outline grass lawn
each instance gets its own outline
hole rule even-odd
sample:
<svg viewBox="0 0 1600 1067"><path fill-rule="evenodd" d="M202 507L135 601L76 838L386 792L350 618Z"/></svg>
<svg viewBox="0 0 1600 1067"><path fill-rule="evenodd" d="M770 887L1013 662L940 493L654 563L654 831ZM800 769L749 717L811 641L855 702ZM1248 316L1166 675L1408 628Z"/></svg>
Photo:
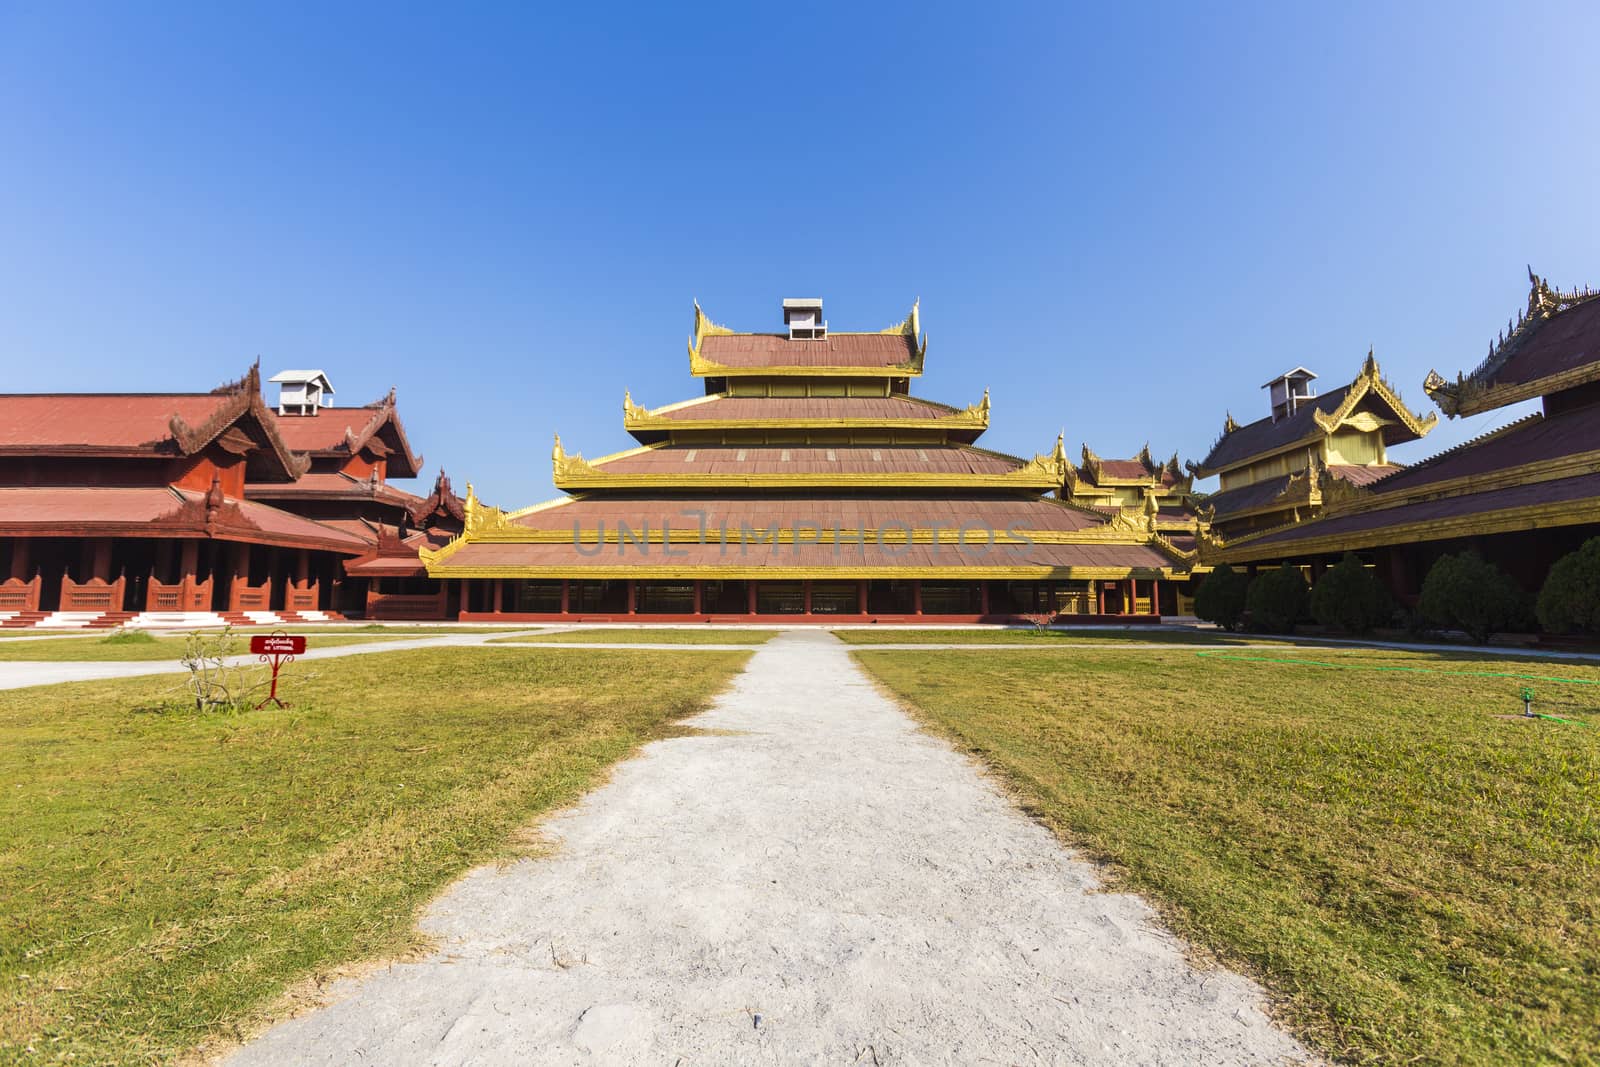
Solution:
<svg viewBox="0 0 1600 1067"><path fill-rule="evenodd" d="M1112 643L1237 644L1241 645L1257 643L1255 639L1216 631L1193 631L1120 629L1065 631L1051 630L1041 631L1029 628L1005 629L902 629L889 627L840 629L831 632L843 642L858 645L893 644L1077 644Z"/></svg>
<svg viewBox="0 0 1600 1067"><path fill-rule="evenodd" d="M1306 1040L1339 1059L1377 1063L1594 1063L1600 1056L1600 686L1416 671L1474 671L1600 681L1600 670L1591 666L1414 653L1309 649L1282 655L1257 647L1209 653L1174 649L1139 653L1085 650L1067 653L860 651L857 659L935 728L1001 772L1027 807L1065 840L1109 864L1114 882L1155 899L1181 933L1258 977L1274 992L1285 1021ZM1517 710L1520 685L1530 685L1544 711L1589 722L1589 727L1496 717Z"/></svg>
<svg viewBox="0 0 1600 1067"><path fill-rule="evenodd" d="M235 627L234 633L269 633L281 630L314 638L320 634L372 634L423 635L483 634L534 630L540 627L533 625L511 626L440 625L394 623L338 624L301 624L286 623L267 626Z"/></svg>
<svg viewBox="0 0 1600 1067"><path fill-rule="evenodd" d="M615 630L582 630L524 636L491 639L490 643L500 644L511 643L645 643L699 645L708 644L745 645L760 645L774 637L778 631L747 629L619 629Z"/></svg>
<svg viewBox="0 0 1600 1067"><path fill-rule="evenodd" d="M135 711L170 692L171 678L91 682L0 693L0 1062L124 1063L169 1060L205 1042L248 1030L291 982L338 963L401 952L412 943L415 910L467 867L514 853L517 828L594 787L612 764L705 704L746 663L748 652L710 652L688 659L653 651L598 651L582 657L455 648L355 656L285 685L292 710L203 715Z"/></svg>
<svg viewBox="0 0 1600 1067"><path fill-rule="evenodd" d="M175 662L182 657L185 647L185 636L156 636L137 631L127 635L75 637L58 639L8 642L0 645L0 661L113 661L124 662L170 660ZM357 634L307 634L307 650L353 644L376 643L397 639L402 635L364 633ZM237 655L248 654L248 639L241 637L235 641Z"/></svg>

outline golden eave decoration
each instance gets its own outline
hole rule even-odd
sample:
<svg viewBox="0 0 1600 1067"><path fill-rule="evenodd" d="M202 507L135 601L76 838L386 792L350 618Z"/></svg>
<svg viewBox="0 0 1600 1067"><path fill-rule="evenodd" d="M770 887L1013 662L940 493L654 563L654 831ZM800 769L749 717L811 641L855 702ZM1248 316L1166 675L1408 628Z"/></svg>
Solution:
<svg viewBox="0 0 1600 1067"><path fill-rule="evenodd" d="M1415 438L1422 438L1438 424L1438 414L1430 412L1424 417L1411 410L1390 383L1383 378L1373 351L1370 347L1360 372L1350 384L1340 405L1331 411L1313 410L1312 417L1315 429L1300 438L1213 468L1193 463L1186 465L1191 474L1202 478L1253 464L1264 458L1305 447L1321 440L1345 426L1364 431L1374 431L1392 425L1402 426ZM1391 420L1356 410L1360 403L1369 396L1377 398L1389 408L1395 417ZM1239 429L1230 414L1223 437Z"/></svg>
<svg viewBox="0 0 1600 1067"><path fill-rule="evenodd" d="M739 419L675 419L662 413L666 410L683 405L670 405L666 408L654 410L635 404L627 391L623 405L625 430L631 433L636 431L673 433L743 429L913 429L971 431L984 432L989 426L990 406L989 392L986 388L982 400L976 404L942 414L932 414L926 418L784 418L754 417Z"/></svg>
<svg viewBox="0 0 1600 1067"><path fill-rule="evenodd" d="M909 338L914 351L910 358L900 363L884 366L729 366L711 361L702 354L703 342L706 336L735 335L739 332L714 323L695 301L693 331L688 341L688 351L691 375L698 377L812 377L895 378L916 377L922 374L927 348L927 338L920 328L919 301L915 302L905 320L878 333L903 335ZM846 331L830 331L831 336L861 335Z"/></svg>
<svg viewBox="0 0 1600 1067"><path fill-rule="evenodd" d="M1524 383L1496 384L1495 376L1511 357L1548 319L1561 312L1600 297L1600 293L1589 289L1562 291L1551 288L1547 280L1534 273L1530 266L1528 270L1530 289L1527 304L1489 346L1488 356L1469 374L1459 374L1453 383L1431 369L1424 382L1424 389L1442 411L1450 417L1471 415L1562 390L1600 379L1600 360L1595 360L1569 370Z"/></svg>
<svg viewBox="0 0 1600 1067"><path fill-rule="evenodd" d="M557 435L552 453L553 477L556 487L564 491L591 489L778 488L881 487L1025 489L1049 490L1061 488L1068 467L1061 436L1051 453L1037 455L1013 470L997 474L950 472L830 472L737 474L715 473L664 474L660 473L610 473L603 466L614 460L651 451L659 445L646 445L588 462L579 454L566 454ZM974 449L997 457L1002 454Z"/></svg>

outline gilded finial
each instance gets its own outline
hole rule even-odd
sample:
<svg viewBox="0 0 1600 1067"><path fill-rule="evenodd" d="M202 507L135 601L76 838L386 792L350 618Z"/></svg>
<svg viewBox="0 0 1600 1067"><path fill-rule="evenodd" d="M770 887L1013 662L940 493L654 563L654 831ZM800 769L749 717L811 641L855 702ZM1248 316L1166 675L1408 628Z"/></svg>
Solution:
<svg viewBox="0 0 1600 1067"><path fill-rule="evenodd" d="M557 432L554 436L554 444L552 454L552 460L558 462L563 459L565 455L559 434Z"/></svg>

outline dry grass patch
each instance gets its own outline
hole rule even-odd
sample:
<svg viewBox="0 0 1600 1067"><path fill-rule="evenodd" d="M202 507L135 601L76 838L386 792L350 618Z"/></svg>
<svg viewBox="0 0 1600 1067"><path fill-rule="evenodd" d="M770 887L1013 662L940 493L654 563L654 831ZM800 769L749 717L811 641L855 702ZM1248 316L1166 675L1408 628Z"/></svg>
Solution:
<svg viewBox="0 0 1600 1067"><path fill-rule="evenodd" d="M1040 630L1032 628L997 629L900 629L890 627L840 629L832 631L841 641L855 645L900 644L1023 644L1043 646L1081 644L1213 644L1244 645L1258 643L1253 639L1216 631L1183 631L1152 629L1063 630Z"/></svg>
<svg viewBox="0 0 1600 1067"><path fill-rule="evenodd" d="M589 629L491 639L490 643L501 644L587 643L608 644L759 645L765 643L778 633L774 630L736 629L674 629Z"/></svg>
<svg viewBox="0 0 1600 1067"><path fill-rule="evenodd" d="M1337 1059L1378 1063L1579 1063L1600 1060L1600 729L1600 686L1510 677L1520 675L1600 681L1600 669L1570 664L1394 652L1257 649L1217 654L1182 650L1025 652L861 651L858 660L937 729L999 770L1029 808L1066 840L1109 864L1118 880L1155 898L1182 934L1260 977L1278 997L1283 1016L1299 1034ZM1544 709L1590 723L1588 727L1499 717L1520 710L1519 688L1526 683ZM1298 657L1334 666L1277 662Z"/></svg>
<svg viewBox="0 0 1600 1067"><path fill-rule="evenodd" d="M127 662L145 662L169 660L176 664L184 654L186 634L155 635L144 631L134 630L93 636L37 640L8 641L0 644L0 661L60 662L65 661ZM337 634L312 633L307 635L307 650L397 640L401 636L387 633ZM235 642L237 655L248 653L248 639L241 638Z"/></svg>
<svg viewBox="0 0 1600 1067"><path fill-rule="evenodd" d="M415 910L442 887L474 864L526 849L518 829L591 788L615 762L702 706L745 664L747 653L710 651L687 662L668 653L618 650L573 656L452 648L353 656L285 686L294 708L229 715L135 713L171 692L172 679L132 679L0 692L0 1062L128 1062L170 1059L206 1041L240 1036L292 985L344 963L402 952L412 943Z"/></svg>

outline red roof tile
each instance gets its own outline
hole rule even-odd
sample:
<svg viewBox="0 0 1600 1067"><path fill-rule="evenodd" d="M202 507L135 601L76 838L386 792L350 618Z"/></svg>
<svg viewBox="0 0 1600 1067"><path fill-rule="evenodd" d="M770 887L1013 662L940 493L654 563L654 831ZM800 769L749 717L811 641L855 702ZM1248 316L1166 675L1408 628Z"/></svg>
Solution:
<svg viewBox="0 0 1600 1067"><path fill-rule="evenodd" d="M12 452L68 445L89 450L157 452L172 455L182 454L170 425L175 415L192 425L202 424L229 401L229 396L209 394L161 394L139 395L99 394L0 395L0 447Z"/></svg>
<svg viewBox="0 0 1600 1067"><path fill-rule="evenodd" d="M783 419L790 420L822 420L845 419L887 420L905 419L924 420L942 418L958 413L957 408L906 396L872 397L734 397L716 395L704 401L676 406L656 413L661 417L684 422L702 421Z"/></svg>
<svg viewBox="0 0 1600 1067"><path fill-rule="evenodd" d="M1356 486L1364 486L1373 484L1403 469L1401 466L1393 464L1356 465L1330 464L1327 469L1335 477Z"/></svg>
<svg viewBox="0 0 1600 1067"><path fill-rule="evenodd" d="M777 445L707 446L676 444L619 456L594 464L607 474L723 474L734 475L823 473L846 474L952 473L969 474L1004 474L1017 469L1024 463L1018 459L961 446L781 446Z"/></svg>
<svg viewBox="0 0 1600 1067"><path fill-rule="evenodd" d="M1145 545L1071 545L995 546L989 553L947 544L879 545L870 541L866 546L794 544L765 545L741 544L673 544L673 555L665 555L660 544L646 546L608 545L595 554L593 544L580 549L571 542L536 544L474 542L466 545L433 567L436 573L446 577L454 569L482 567L558 567L578 578L587 570L625 565L645 578L651 570L666 571L711 566L759 569L777 578L790 568L811 570L877 568L949 569L970 572L973 579L982 578L984 569L1009 567L1166 569L1174 565L1171 557Z"/></svg>
<svg viewBox="0 0 1600 1067"><path fill-rule="evenodd" d="M1493 384L1524 384L1600 361L1600 297L1582 302L1539 323L1529 336L1511 351L1500 366L1489 377Z"/></svg>
<svg viewBox="0 0 1600 1067"><path fill-rule="evenodd" d="M125 536L160 536L182 531L205 532L205 494L168 487L117 488L113 487L0 488L0 530L24 533L68 527L119 533ZM344 531L256 502L224 498L219 520L223 525L218 535L225 539L275 540L347 551L362 551L367 542Z"/></svg>
<svg viewBox="0 0 1600 1067"><path fill-rule="evenodd" d="M415 477L421 468L422 458L413 452L400 421L391 395L375 404L352 408L322 408L312 415L282 415L278 420L279 432L292 450L320 456L345 456L357 454L376 437L388 452L389 474L398 477Z"/></svg>
<svg viewBox="0 0 1600 1067"><path fill-rule="evenodd" d="M1552 417L1532 416L1488 437L1467 443L1410 466L1385 478L1374 487L1374 493L1402 492L1442 480L1481 475L1506 468L1555 459L1576 453L1600 451L1600 406L1566 412Z"/></svg>
<svg viewBox="0 0 1600 1067"><path fill-rule="evenodd" d="M1441 522L1445 520L1535 505L1573 503L1600 497L1600 474L1588 474L1572 478L1518 485L1486 492L1455 495L1375 510L1322 518L1294 526L1239 546L1245 551L1253 552L1256 547L1334 536L1348 537L1400 525L1415 526ZM1427 535L1408 532L1405 540L1428 539ZM1443 538L1460 536L1443 527L1437 536ZM1540 525L1552 525L1547 520Z"/></svg>
<svg viewBox="0 0 1600 1067"><path fill-rule="evenodd" d="M522 515L513 521L531 529L571 531L576 523L582 530L593 530L603 522L609 530L624 522L635 532L647 526L658 530L669 524L674 530L697 530L701 512L711 537L724 525L736 532L744 525L763 529L775 524L787 529L803 523L826 529L896 529L900 525L916 529L930 529L935 523L948 530L965 525L1002 531L1012 528L1034 531L1070 532L1101 526L1104 521L1082 511L1046 499L994 498L956 498L944 496L781 496L765 494L759 497L691 497L664 499L657 497L610 495L574 499Z"/></svg>
<svg viewBox="0 0 1600 1067"><path fill-rule="evenodd" d="M834 333L819 341L791 341L786 334L755 334L707 335L701 342L701 356L712 363L733 367L844 367L885 368L910 361L916 352L913 339L904 334L864 334Z"/></svg>

